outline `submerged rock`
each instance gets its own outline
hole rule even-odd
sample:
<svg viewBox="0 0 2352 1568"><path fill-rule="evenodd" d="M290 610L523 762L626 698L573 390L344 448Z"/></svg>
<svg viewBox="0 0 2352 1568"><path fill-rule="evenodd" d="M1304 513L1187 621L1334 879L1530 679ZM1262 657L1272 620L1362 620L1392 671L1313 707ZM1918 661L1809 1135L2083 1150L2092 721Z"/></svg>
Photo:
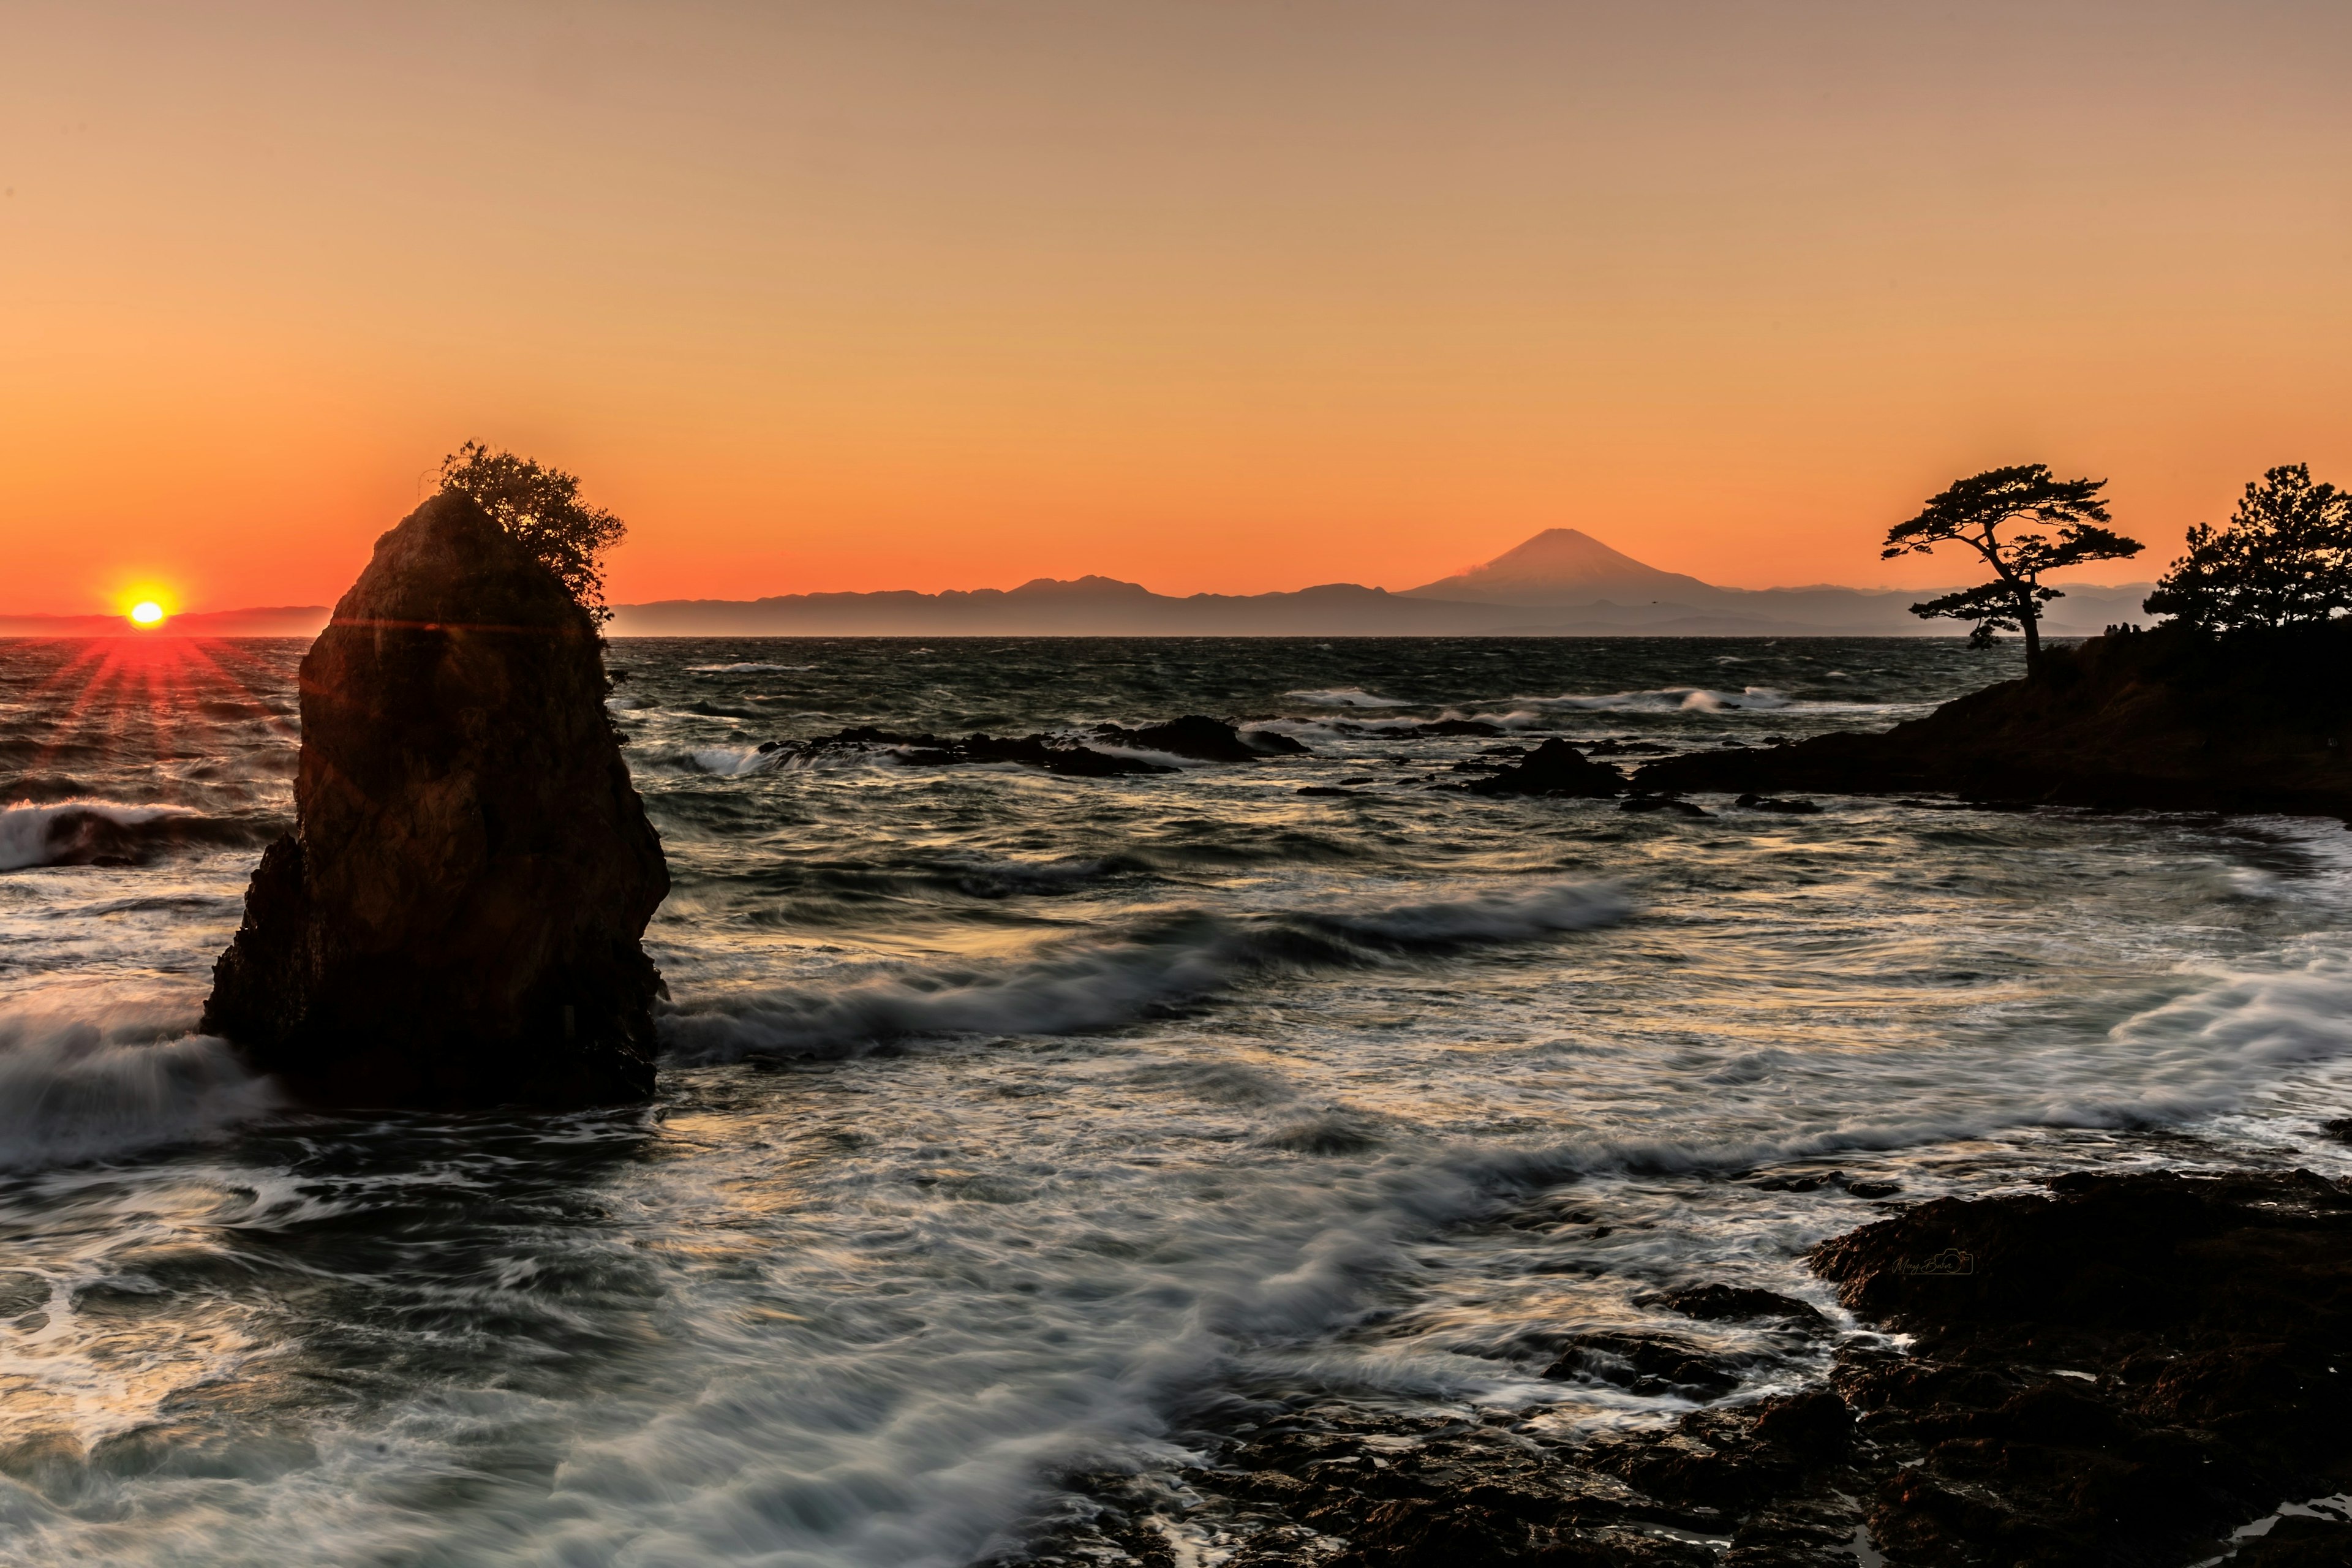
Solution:
<svg viewBox="0 0 2352 1568"><path fill-rule="evenodd" d="M1881 734L1826 734L1795 744L1679 756L1643 765L1633 780L1639 789L1661 793L1711 791L1764 795L1789 790L1904 795L1946 791L1977 800L2134 808L2290 812L2352 817L2352 689L2336 675L2352 662L2352 620L2304 628L2214 638L2179 627L2110 635L2048 653L2043 675L1991 686Z"/></svg>
<svg viewBox="0 0 2352 1568"><path fill-rule="evenodd" d="M1710 817L1715 815L1690 802L1669 795L1638 795L1622 802L1619 809L1623 812L1636 814L1664 814L1693 818Z"/></svg>
<svg viewBox="0 0 2352 1568"><path fill-rule="evenodd" d="M669 886L660 845L633 787L603 706L605 687L595 626L559 580L467 498L445 491L388 532L300 665L302 741L296 788L297 827L268 848L248 889L244 923L218 962L202 1027L230 1039L310 1103L359 1106L585 1105L641 1100L653 1090L656 1045L650 1010L662 984L639 939Z"/></svg>
<svg viewBox="0 0 2352 1568"><path fill-rule="evenodd" d="M1207 762L1256 761L1268 756L1309 754L1309 747L1278 731L1260 730L1243 734L1234 724L1199 715L1191 715L1134 730L1108 724L1097 726L1093 733L1109 743Z"/></svg>
<svg viewBox="0 0 2352 1568"><path fill-rule="evenodd" d="M1622 794L1626 786L1622 773L1608 764L1591 762L1563 739L1549 739L1513 767L1463 786L1471 793L1490 795L1552 795L1591 797L1612 796Z"/></svg>
<svg viewBox="0 0 2352 1568"><path fill-rule="evenodd" d="M887 751L902 764L919 767L940 767L1008 763L1036 767L1060 775L1094 778L1176 773L1178 769L1133 757L1120 756L1040 733L1023 737L994 737L982 732L954 740L928 733L906 733L868 727L855 727L805 742L765 742L760 750L814 753L842 751Z"/></svg>

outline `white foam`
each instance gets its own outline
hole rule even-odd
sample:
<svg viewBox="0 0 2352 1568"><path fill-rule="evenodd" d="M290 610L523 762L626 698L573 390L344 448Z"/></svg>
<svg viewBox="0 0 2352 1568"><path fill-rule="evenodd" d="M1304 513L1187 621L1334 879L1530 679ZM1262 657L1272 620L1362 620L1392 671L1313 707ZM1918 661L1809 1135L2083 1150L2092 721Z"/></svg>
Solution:
<svg viewBox="0 0 2352 1568"><path fill-rule="evenodd" d="M1321 706L1371 709L1403 708L1420 705L1411 701L1371 694L1360 688L1351 687L1342 689L1288 691L1286 697Z"/></svg>
<svg viewBox="0 0 2352 1568"><path fill-rule="evenodd" d="M1322 928L1410 944L1522 941L1550 932L1585 929L1623 919L1632 905L1619 889L1611 884L1562 883L1516 893L1492 893L1465 899L1410 903L1360 914L1323 914L1311 917Z"/></svg>
<svg viewBox="0 0 2352 1568"><path fill-rule="evenodd" d="M778 771L797 758L800 754L782 746L763 752L757 747L711 747L696 749L684 754L683 760L693 772L721 777L751 776Z"/></svg>
<svg viewBox="0 0 2352 1568"><path fill-rule="evenodd" d="M222 1039L201 1036L159 1039L167 1026L143 1011L92 1005L82 1011L20 1011L0 1014L0 1166L23 1169L118 1156L161 1145L212 1136L274 1109L279 1098L268 1080L253 1075Z"/></svg>
<svg viewBox="0 0 2352 1568"><path fill-rule="evenodd" d="M1934 704L1807 700L1792 698L1776 688L1751 686L1734 691L1698 686L1675 686L1658 689L1590 695L1518 696L1511 700L1553 710L1641 713L1750 711L1800 714L1857 713L1894 713L1925 710Z"/></svg>
<svg viewBox="0 0 2352 1568"><path fill-rule="evenodd" d="M1790 707L1790 700L1783 693L1771 688L1748 687L1738 692L1694 686L1682 686L1592 695L1568 694L1548 697L1521 697L1513 700L1546 708L1597 711L1672 711L1773 710Z"/></svg>
<svg viewBox="0 0 2352 1568"><path fill-rule="evenodd" d="M1396 950L1513 942L1601 924L1624 916L1630 905L1612 887L1548 883L1530 889L1357 910L1273 912L1244 921L1196 913L1110 942L1084 942L1007 964L866 973L839 987L755 991L684 1005L662 1020L665 1043L683 1060L723 1060L753 1054L847 1056L891 1041L925 1037L1073 1034L1118 1027L1160 1008L1193 1002L1223 992L1250 973L1278 967L1381 963Z"/></svg>
<svg viewBox="0 0 2352 1568"><path fill-rule="evenodd" d="M759 662L738 662L726 664L692 666L688 667L690 672L700 674L727 674L804 671L820 668L813 664L783 664Z"/></svg>
<svg viewBox="0 0 2352 1568"><path fill-rule="evenodd" d="M51 804L19 803L0 811L0 871L52 864L81 852L83 837L96 824L106 823L120 826L136 826L166 818L200 815L189 807L165 805L129 805L102 800L76 798Z"/></svg>

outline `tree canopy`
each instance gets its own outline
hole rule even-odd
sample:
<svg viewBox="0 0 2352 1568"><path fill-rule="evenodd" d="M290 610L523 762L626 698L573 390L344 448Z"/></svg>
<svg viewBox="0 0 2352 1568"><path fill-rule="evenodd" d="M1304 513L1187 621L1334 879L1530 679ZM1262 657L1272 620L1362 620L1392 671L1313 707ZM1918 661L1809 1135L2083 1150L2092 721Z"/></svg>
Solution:
<svg viewBox="0 0 2352 1568"><path fill-rule="evenodd" d="M556 574L600 628L612 617L604 596L603 554L625 537L627 525L614 514L580 500L578 477L502 450L495 452L479 441L468 441L443 460L440 471L443 488L466 493Z"/></svg>
<svg viewBox="0 0 2352 1568"><path fill-rule="evenodd" d="M2147 612L2211 631L2266 628L2327 620L2352 609L2352 497L2328 484L2313 482L2306 464L2273 467L2247 486L2226 529L2200 522L2187 532L2187 552L2173 563L2144 604Z"/></svg>
<svg viewBox="0 0 2352 1568"><path fill-rule="evenodd" d="M2056 479L2045 464L1996 468L1957 481L1932 499L1916 517L1889 528L1881 559L1930 552L1939 545L1957 542L1975 551L1993 574L1994 580L1910 606L1922 618L1947 617L1971 622L1970 646L1989 647L1999 631L2022 632L2030 673L2039 672L2042 662L2040 623L2042 606L2063 595L2041 580L2048 573L2087 563L2129 558L2144 546L2105 527L2111 520L2101 494L2105 479ZM2002 530L2021 526L2032 530L2002 536Z"/></svg>

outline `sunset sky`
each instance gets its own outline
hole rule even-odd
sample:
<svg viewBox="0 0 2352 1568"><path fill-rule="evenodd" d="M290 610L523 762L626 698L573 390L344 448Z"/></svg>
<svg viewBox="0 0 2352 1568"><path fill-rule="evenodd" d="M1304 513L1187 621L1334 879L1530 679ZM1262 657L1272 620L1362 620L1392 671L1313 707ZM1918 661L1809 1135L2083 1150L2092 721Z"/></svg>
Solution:
<svg viewBox="0 0 2352 1568"><path fill-rule="evenodd" d="M634 526L611 571L614 599L988 585L1098 571L1171 593L1428 582L1554 525L1578 527L1657 565L1737 585L1949 583L1959 563L1877 562L1878 535L1955 475L2007 461L2110 477L2118 523L2154 548L2101 581L2146 576L2266 465L2298 460L2352 482L2352 5L2310 4L1577 4L1462 0L859 0L793 5L10 3L0 37L0 612L104 610L132 582L165 584L185 608L331 601L458 442L475 437L571 468Z"/></svg>

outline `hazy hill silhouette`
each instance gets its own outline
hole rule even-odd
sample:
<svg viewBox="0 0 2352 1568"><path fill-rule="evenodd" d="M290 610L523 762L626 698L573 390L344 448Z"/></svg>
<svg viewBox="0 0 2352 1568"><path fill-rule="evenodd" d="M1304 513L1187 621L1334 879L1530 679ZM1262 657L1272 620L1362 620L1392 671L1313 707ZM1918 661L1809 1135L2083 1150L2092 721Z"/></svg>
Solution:
<svg viewBox="0 0 2352 1568"><path fill-rule="evenodd" d="M1546 530L1482 566L1400 594L1339 582L1286 593L1169 596L1112 578L1035 579L1011 590L794 595L745 601L683 600L615 606L614 635L1402 636L1430 635L1871 636L1950 635L1909 615L1907 606L1925 594L1827 587L1734 590L1649 566L1575 529ZM2094 634L2111 622L2138 618L2143 584L2120 588L2070 588L2045 623L2053 635Z"/></svg>
<svg viewBox="0 0 2352 1568"><path fill-rule="evenodd" d="M1463 573L1405 592L1411 596L1462 602L1554 606L1608 599L1621 603L1706 599L1723 592L1694 577L1652 567L1615 550L1579 530L1552 527L1491 561Z"/></svg>

